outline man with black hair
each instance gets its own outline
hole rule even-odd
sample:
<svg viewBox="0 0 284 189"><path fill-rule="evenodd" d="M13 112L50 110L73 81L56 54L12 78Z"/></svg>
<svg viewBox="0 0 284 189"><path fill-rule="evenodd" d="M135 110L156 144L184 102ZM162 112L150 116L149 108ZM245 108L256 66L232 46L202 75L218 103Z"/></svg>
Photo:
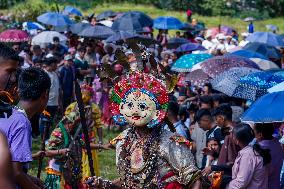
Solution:
<svg viewBox="0 0 284 189"><path fill-rule="evenodd" d="M269 188L278 189L280 189L280 174L284 158L284 152L279 141L275 138L273 137L274 129L273 123L259 123L255 124L254 129L255 137L259 145L264 149L268 149L270 150L271 158L271 164L269 173L268 178L268 184Z"/></svg>
<svg viewBox="0 0 284 189"><path fill-rule="evenodd" d="M55 36L53 39L53 43L55 47L55 52L57 52L61 58L68 52L67 48L60 44L60 40L59 37Z"/></svg>
<svg viewBox="0 0 284 189"><path fill-rule="evenodd" d="M176 102L171 101L170 103L169 101L168 112L168 118L171 123L172 123L175 129L176 133L177 133L187 139L189 139L189 133L187 131L186 127L181 120L178 119L179 107L178 103Z"/></svg>
<svg viewBox="0 0 284 189"><path fill-rule="evenodd" d="M50 114L51 115L51 119L54 119L59 107L60 91L60 83L59 78L56 72L55 72L57 68L57 59L53 57L51 57L44 60L43 63L44 70L45 70L49 77L51 82L51 86L49 92L49 99L47 105L47 110Z"/></svg>
<svg viewBox="0 0 284 189"><path fill-rule="evenodd" d="M13 87L16 83L16 72L19 67L19 58L16 52L11 48L1 43L0 44L0 92L11 92ZM7 140L5 134L0 131L0 155L1 153L0 160L0 188L10 189L13 188L12 179L11 179L13 175L12 174L11 155L9 151L9 148ZM1 111L1 115L4 116L8 114L3 110L5 109L9 109L9 105L1 101L2 100L2 96L0 102Z"/></svg>
<svg viewBox="0 0 284 189"><path fill-rule="evenodd" d="M18 88L20 100L17 106L13 109L13 113L9 118L0 120L0 129L6 134L8 141L10 150L12 157L12 168L15 181L18 187L16 188L31 189L38 189L42 187L42 183L37 179L27 174L28 170L28 163L32 161L32 130L30 120L34 115L43 111L46 106L48 99L49 91L51 83L47 73L40 69L36 68L28 68L21 73L19 77Z"/></svg>
<svg viewBox="0 0 284 189"><path fill-rule="evenodd" d="M230 105L228 104L220 104L213 112L213 114L215 118L216 123L221 129L224 136L229 134L232 130L233 129L232 114L232 109ZM221 142L222 144L222 141Z"/></svg>
<svg viewBox="0 0 284 189"><path fill-rule="evenodd" d="M87 61L84 59L86 51L87 50L83 47L82 47L78 49L78 57L77 55L74 61L74 63L76 70L76 76L79 80L83 81L84 77L91 73L91 70L89 69L89 65Z"/></svg>
<svg viewBox="0 0 284 189"><path fill-rule="evenodd" d="M207 109L211 110L213 107L213 101L211 96L207 95L203 96L202 95L199 99L199 108L202 109Z"/></svg>

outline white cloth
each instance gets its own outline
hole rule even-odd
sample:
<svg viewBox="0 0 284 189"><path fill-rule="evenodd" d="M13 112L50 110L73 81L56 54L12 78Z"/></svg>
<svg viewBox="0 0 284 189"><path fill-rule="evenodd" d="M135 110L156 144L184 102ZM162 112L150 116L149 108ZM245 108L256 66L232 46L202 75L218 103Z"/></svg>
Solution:
<svg viewBox="0 0 284 189"><path fill-rule="evenodd" d="M57 106L59 105L58 101L59 103L59 90L60 86L59 82L59 78L56 72L50 72L46 71L49 76L51 81L51 85L49 93L49 99L47 105L48 106Z"/></svg>
<svg viewBox="0 0 284 189"><path fill-rule="evenodd" d="M202 43L202 46L208 50L212 48L214 45L214 43L213 42L208 40L204 40Z"/></svg>
<svg viewBox="0 0 284 189"><path fill-rule="evenodd" d="M195 153L196 158L196 162L198 167L201 168L202 166L202 162L203 156L204 156L202 151L206 146L206 131L205 131L198 126L198 124L196 124L193 129L191 134L191 138L196 144L196 155Z"/></svg>

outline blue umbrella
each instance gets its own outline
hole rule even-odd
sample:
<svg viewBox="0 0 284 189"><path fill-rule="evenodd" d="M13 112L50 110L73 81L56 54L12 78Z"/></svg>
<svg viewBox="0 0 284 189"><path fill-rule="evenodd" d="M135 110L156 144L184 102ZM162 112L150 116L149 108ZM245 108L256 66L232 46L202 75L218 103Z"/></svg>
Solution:
<svg viewBox="0 0 284 189"><path fill-rule="evenodd" d="M252 42L254 43L249 43L243 47L244 50L248 50L259 53L265 56L266 57L274 59L280 59L282 56L279 50L272 46L268 45L264 43L256 42Z"/></svg>
<svg viewBox="0 0 284 189"><path fill-rule="evenodd" d="M79 33L85 29L89 27L92 27L92 25L88 23L81 23L83 22L79 23L73 24L70 26L70 30L73 34L77 34Z"/></svg>
<svg viewBox="0 0 284 189"><path fill-rule="evenodd" d="M26 28L28 30L34 30L32 29L39 30L45 30L45 27L40 24L36 22L24 22L23 24L23 28Z"/></svg>
<svg viewBox="0 0 284 189"><path fill-rule="evenodd" d="M41 22L42 23L47 25L58 26L62 26L71 25L73 23L69 18L68 16L58 13L54 12L47 12L49 13L45 13L37 17L37 21Z"/></svg>
<svg viewBox="0 0 284 189"><path fill-rule="evenodd" d="M96 16L97 21L98 20L102 20L106 19L110 17L114 17L118 14L110 10L106 10L108 11L105 11Z"/></svg>
<svg viewBox="0 0 284 189"><path fill-rule="evenodd" d="M260 72L260 70L252 68L242 67L234 67L224 72L217 76L209 82L212 84L213 89L214 89L223 93L229 96L233 96L237 87L239 86L240 82L240 78L249 74L253 73Z"/></svg>
<svg viewBox="0 0 284 189"><path fill-rule="evenodd" d="M120 31L118 32L117 32L113 35L107 38L106 41L108 43L117 42L122 40L123 41L127 39L132 38L135 36L133 33L131 33L124 31Z"/></svg>
<svg viewBox="0 0 284 189"><path fill-rule="evenodd" d="M212 57L212 55L208 54L186 54L179 58L173 65L171 69L172 70L178 72L190 72L192 67L196 64L197 64L203 61Z"/></svg>
<svg viewBox="0 0 284 189"><path fill-rule="evenodd" d="M166 30L175 29L180 29L184 27L184 24L178 19L174 17L164 16L160 17L159 17L154 20L154 28L159 29L168 29Z"/></svg>
<svg viewBox="0 0 284 189"><path fill-rule="evenodd" d="M241 118L242 121L250 121L256 123L267 123L280 122L284 122L284 111L282 111L284 106L284 91L272 93L265 95L260 98L254 103L252 105L243 115Z"/></svg>
<svg viewBox="0 0 284 189"><path fill-rule="evenodd" d="M121 16L121 17L115 20L112 26L112 29L115 31L126 31L135 33L136 32L143 32L143 28L148 26L152 27L153 25L153 21L149 16L142 12L136 11L130 11L125 13Z"/></svg>
<svg viewBox="0 0 284 189"><path fill-rule="evenodd" d="M225 55L229 55L232 54L230 55L235 55L247 58L258 58L266 60L267 60L269 59L265 56L257 52L255 52L248 50L240 50L233 52L229 54L227 54Z"/></svg>
<svg viewBox="0 0 284 189"><path fill-rule="evenodd" d="M189 43L189 41L187 39L183 38L170 38L168 41L168 48L172 49L176 49L177 48L183 44Z"/></svg>
<svg viewBox="0 0 284 189"><path fill-rule="evenodd" d="M80 36L94 38L101 39L105 39L111 36L112 35L116 34L115 33L111 28L104 26L91 26L93 27L88 27L82 31L78 34Z"/></svg>
<svg viewBox="0 0 284 189"><path fill-rule="evenodd" d="M78 16L83 16L81 12L79 12L81 11L71 6L66 6L64 10L64 13L72 14Z"/></svg>
<svg viewBox="0 0 284 189"><path fill-rule="evenodd" d="M235 89L235 91L233 95L235 97L252 100L255 100L269 92L268 91L268 89L284 81L284 71L262 71L264 72L259 72L251 74L248 75L241 78L240 78L239 82L240 82L239 86Z"/></svg>
<svg viewBox="0 0 284 189"><path fill-rule="evenodd" d="M248 36L246 40L252 42L259 42L264 43L268 45L275 46L284 47L284 42L280 36L270 32L254 32L254 33Z"/></svg>
<svg viewBox="0 0 284 189"><path fill-rule="evenodd" d="M184 44L179 47L174 51L179 52L187 52L199 50L202 51L207 49L205 48L201 45L196 43L187 43L185 44Z"/></svg>

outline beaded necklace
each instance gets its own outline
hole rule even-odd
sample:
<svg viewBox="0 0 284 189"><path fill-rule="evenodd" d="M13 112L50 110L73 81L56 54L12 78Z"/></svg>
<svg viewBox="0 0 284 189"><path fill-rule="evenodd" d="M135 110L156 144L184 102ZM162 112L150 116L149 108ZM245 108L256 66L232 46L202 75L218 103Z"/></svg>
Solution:
<svg viewBox="0 0 284 189"><path fill-rule="evenodd" d="M154 186L157 182L158 164L159 155L158 154L159 145L159 141L161 133L161 129L158 125L158 127L154 129L149 135L145 137L145 141L133 146L133 143L138 140L139 140L136 132L135 127L131 127L128 132L125 139L124 143L122 146L122 150L119 156L118 171L123 177L123 181L122 188L132 189L143 188L157 188ZM133 170L132 165L132 160L133 152L138 149L142 151L142 155L144 163L139 170Z"/></svg>

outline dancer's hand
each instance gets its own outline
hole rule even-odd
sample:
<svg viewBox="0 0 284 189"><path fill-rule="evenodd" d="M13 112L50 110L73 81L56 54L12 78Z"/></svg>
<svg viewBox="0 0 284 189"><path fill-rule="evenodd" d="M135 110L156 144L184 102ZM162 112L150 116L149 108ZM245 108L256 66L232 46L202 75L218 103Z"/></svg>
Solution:
<svg viewBox="0 0 284 189"><path fill-rule="evenodd" d="M45 156L45 151L39 151L34 154L32 156L33 159L38 159Z"/></svg>

